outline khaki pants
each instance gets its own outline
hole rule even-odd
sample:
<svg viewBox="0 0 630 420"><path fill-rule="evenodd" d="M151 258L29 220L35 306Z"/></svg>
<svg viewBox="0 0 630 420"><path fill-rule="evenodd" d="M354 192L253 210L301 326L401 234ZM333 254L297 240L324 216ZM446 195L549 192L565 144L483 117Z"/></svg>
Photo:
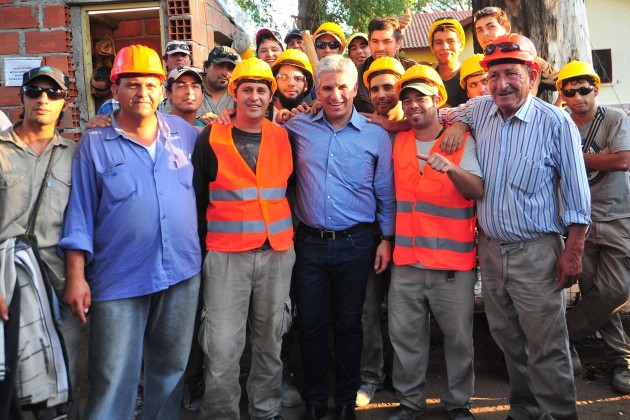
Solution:
<svg viewBox="0 0 630 420"><path fill-rule="evenodd" d="M563 249L561 236L552 234L533 240L510 243L502 243L479 233L479 254L485 311L492 335L504 354L510 381L509 401L511 405L509 415L516 420L531 419L577 419L576 393L569 351L568 336L565 319L566 298L564 290L559 290L555 275L555 265Z"/></svg>
<svg viewBox="0 0 630 420"><path fill-rule="evenodd" d="M253 418L268 418L280 414L282 370L280 354L283 335L288 331L291 323L291 304L289 296L292 269L295 261L295 252L292 248L284 252L277 252L273 250L237 252L208 252L203 266L203 297L202 318L199 337L200 345L205 355L205 389L200 418L215 419L240 419L239 403L241 394L239 380L240 367L239 361L244 349L246 334L246 325L249 321L251 335L252 357L247 386L250 413Z"/></svg>

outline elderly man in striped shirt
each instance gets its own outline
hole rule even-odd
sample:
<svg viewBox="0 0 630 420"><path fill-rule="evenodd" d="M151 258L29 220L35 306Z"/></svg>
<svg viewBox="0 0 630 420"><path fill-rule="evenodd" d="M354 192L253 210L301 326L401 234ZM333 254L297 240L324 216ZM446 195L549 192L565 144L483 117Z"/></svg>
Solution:
<svg viewBox="0 0 630 420"><path fill-rule="evenodd" d="M535 61L536 51L530 40L520 35L507 34L499 37L486 47L482 67L487 68L491 95L472 99L449 113L449 122L457 122L449 134L464 135L460 132L469 125L477 140L478 156L485 181L485 195L478 201L479 239L479 256L482 274L485 310L493 337L504 353L510 380L510 409L508 419L531 419L536 418L577 419L576 397L565 318L566 299L563 290L575 283L582 271L581 263L585 234L590 221L590 193L580 146L580 134L568 114L530 95L529 90L535 82L540 68ZM562 240L563 235L567 236L565 247Z"/></svg>

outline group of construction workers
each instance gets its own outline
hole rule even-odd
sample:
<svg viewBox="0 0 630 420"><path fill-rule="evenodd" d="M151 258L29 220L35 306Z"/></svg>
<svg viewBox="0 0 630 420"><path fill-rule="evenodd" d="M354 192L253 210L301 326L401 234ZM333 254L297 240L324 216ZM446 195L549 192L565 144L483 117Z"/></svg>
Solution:
<svg viewBox="0 0 630 420"><path fill-rule="evenodd" d="M346 37L339 24L326 22L310 35L294 28L284 37L266 27L255 34L256 57L242 58L229 46L214 46L202 68L193 67L190 47L183 41L169 41L163 56L143 45L120 48L107 78L96 72L90 84L101 109L77 144L59 135L57 127L68 104L69 78L50 65L31 69L22 76L20 120L0 130L0 336L4 352L0 360L0 418L20 419L27 409L38 418L130 419L139 414L148 419L178 419L181 405L205 419L239 419L241 357L248 341L252 351L246 388L251 419L282 420L281 408L304 404L303 419L316 420L328 416L330 355L334 353L334 418L356 419L355 408L369 404L386 383L383 342L389 339L393 350L392 384L401 403L389 414L388 420L420 419L426 410L431 317L442 329L447 383L441 401L450 419L474 419L473 318L476 267L480 266L485 313L493 337L503 353L510 383L508 419L578 419L574 376L582 369L574 346L598 332L606 345L615 390L630 394L630 343L617 312L630 296L630 120L622 110L595 104L602 82L589 63L574 60L558 71L541 59L529 38L512 32L505 11L489 6L474 13L474 30L484 52L459 61L466 39L460 22L449 17L435 21L426 35L437 64L419 64L401 55L400 47L410 16L373 18L365 32ZM88 396L83 414L70 403L76 386L82 327L89 319ZM291 379L292 330L298 335L304 384ZM563 109L535 97L539 89L556 87ZM580 301L567 312L566 289L579 282ZM50 344L38 347L34 320L44 326ZM381 331L382 307L387 307L387 330Z"/></svg>

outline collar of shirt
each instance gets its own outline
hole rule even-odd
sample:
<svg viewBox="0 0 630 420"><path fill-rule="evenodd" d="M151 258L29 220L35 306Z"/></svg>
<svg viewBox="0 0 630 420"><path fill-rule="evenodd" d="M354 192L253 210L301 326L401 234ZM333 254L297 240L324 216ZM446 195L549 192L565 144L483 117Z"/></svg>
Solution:
<svg viewBox="0 0 630 420"><path fill-rule="evenodd" d="M533 112L532 101L533 103L533 98L531 94L529 94L526 100L512 117L517 118L527 123L532 121ZM491 107L489 113L492 115L496 115L500 118L503 118L500 110L494 101Z"/></svg>
<svg viewBox="0 0 630 420"><path fill-rule="evenodd" d="M8 142L13 144L21 149L26 149L28 146L23 140L15 131L15 127L22 125L22 121L19 121L4 133L5 135L0 136L0 141ZM67 142L72 140L68 140L61 137L58 131L55 132L50 142L50 145L55 146L60 145L58 146L67 147Z"/></svg>
<svg viewBox="0 0 630 420"><path fill-rule="evenodd" d="M169 138L173 134L177 134L178 132L177 127L168 125L164 120L164 118L160 112L156 112L158 127L158 135L156 140L160 141L161 143L165 143L164 139ZM110 141L122 137L137 144L137 141L127 135L117 122L116 119L117 112L111 115L112 120L111 125L111 129L105 135L105 140Z"/></svg>
<svg viewBox="0 0 630 420"><path fill-rule="evenodd" d="M323 121L326 125L330 127L333 132L337 132L343 130L346 126L350 125L354 128L359 131L363 130L365 124L368 124L367 119L357 112L353 105L353 111L350 118L346 124L339 130L335 130L325 115L323 108L313 117L313 121Z"/></svg>

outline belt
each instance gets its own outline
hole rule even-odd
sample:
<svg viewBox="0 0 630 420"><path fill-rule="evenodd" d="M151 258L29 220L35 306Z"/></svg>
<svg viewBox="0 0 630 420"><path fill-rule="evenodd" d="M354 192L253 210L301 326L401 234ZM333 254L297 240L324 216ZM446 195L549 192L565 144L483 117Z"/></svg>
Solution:
<svg viewBox="0 0 630 420"><path fill-rule="evenodd" d="M331 230L324 230L311 227L304 224L300 223L297 229L312 236L314 236L323 239L335 240L335 239L349 236L362 230L373 227L373 223L358 223L358 224L346 229L337 231Z"/></svg>
<svg viewBox="0 0 630 420"><path fill-rule="evenodd" d="M270 243L268 239L266 239L264 243L260 247L252 249L251 251L255 252L259 252L271 249L271 247Z"/></svg>

